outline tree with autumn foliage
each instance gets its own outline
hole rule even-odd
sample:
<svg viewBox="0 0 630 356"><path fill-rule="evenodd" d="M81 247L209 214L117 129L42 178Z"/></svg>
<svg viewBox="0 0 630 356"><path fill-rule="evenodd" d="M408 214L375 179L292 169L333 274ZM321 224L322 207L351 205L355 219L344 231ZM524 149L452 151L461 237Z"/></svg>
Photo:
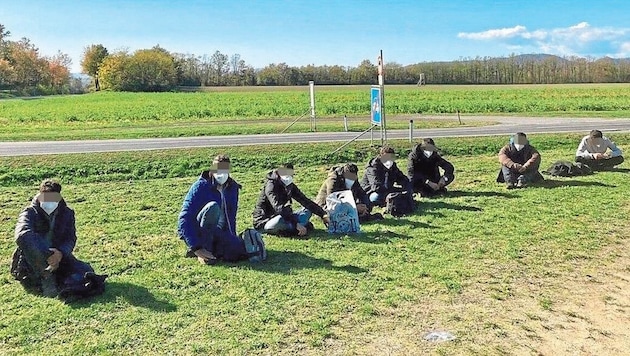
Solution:
<svg viewBox="0 0 630 356"><path fill-rule="evenodd" d="M92 77L95 87L95 91L100 91L99 74L99 69L101 65L105 59L109 54L107 49L103 45L99 44L97 45L93 44L84 48L83 57L80 64L82 69L83 73L87 74Z"/></svg>

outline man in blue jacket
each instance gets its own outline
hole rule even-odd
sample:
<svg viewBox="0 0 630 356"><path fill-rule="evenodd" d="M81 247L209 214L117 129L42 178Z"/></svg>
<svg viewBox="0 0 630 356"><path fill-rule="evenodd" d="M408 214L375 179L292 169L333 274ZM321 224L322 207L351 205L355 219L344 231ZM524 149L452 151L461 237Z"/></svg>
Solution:
<svg viewBox="0 0 630 356"><path fill-rule="evenodd" d="M184 240L188 248L187 257L197 257L200 262L206 264L215 264L218 258L227 261L237 261L245 258L246 254L244 243L241 238L237 236L236 221L240 186L230 175L230 158L225 155L219 155L214 158L211 170L202 172L200 177L190 188L184 200L178 223L178 231L180 238Z"/></svg>

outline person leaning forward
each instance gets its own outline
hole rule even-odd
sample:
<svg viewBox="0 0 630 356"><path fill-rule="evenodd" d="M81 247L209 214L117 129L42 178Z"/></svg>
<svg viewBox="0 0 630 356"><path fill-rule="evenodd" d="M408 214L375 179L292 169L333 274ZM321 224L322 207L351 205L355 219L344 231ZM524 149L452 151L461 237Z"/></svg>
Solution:
<svg viewBox="0 0 630 356"><path fill-rule="evenodd" d="M246 258L244 241L236 235L236 217L241 186L230 175L230 158L225 155L219 155L214 158L210 169L202 172L197 181L193 183L184 199L181 211L178 220L178 234L188 247L186 257L197 257L200 263L213 264L219 259L227 261L236 261Z"/></svg>
<svg viewBox="0 0 630 356"><path fill-rule="evenodd" d="M367 195L369 199L374 205L385 206L385 201L388 194L393 192L406 191L411 195L411 186L408 178L397 166L395 162L396 157L393 147L384 146L381 149L378 157L374 158L368 162L362 179L360 184L362 188ZM400 187L395 187L396 183Z"/></svg>
<svg viewBox="0 0 630 356"><path fill-rule="evenodd" d="M610 169L624 162L621 150L608 138L604 136L600 130L592 130L587 136L583 137L576 151L576 162L582 163L587 165L593 170L603 170Z"/></svg>
<svg viewBox="0 0 630 356"><path fill-rule="evenodd" d="M525 133L519 132L512 136L509 143L500 150L498 157L501 167L496 181L500 183L505 182L507 189L520 188L525 187L527 184L536 182L544 179L538 170L541 162L541 157L538 151L534 147L530 145Z"/></svg>
<svg viewBox="0 0 630 356"><path fill-rule="evenodd" d="M346 165L331 168L326 179L323 183L315 200L317 204L324 208L326 207L326 199L331 193L347 190L351 191L355 200L360 223L372 220L380 220L383 218L381 214L371 214L373 206L366 194L361 187L358 181L358 168L356 164L352 163L347 163Z"/></svg>
<svg viewBox="0 0 630 356"><path fill-rule="evenodd" d="M90 265L74 257L73 252L77 241L74 211L67 205L61 194L62 187L58 182L51 180L45 180L40 185L39 192L30 203L20 214L15 229L15 240L18 248L14 251L11 273L26 289L42 294L47 297L69 297L66 293L79 291L70 287L78 285L84 296L99 294L103 292L105 276L97 276ZM90 291L91 288L102 288L98 291ZM90 278L97 277L98 281Z"/></svg>
<svg viewBox="0 0 630 356"><path fill-rule="evenodd" d="M305 196L293 181L294 171L293 164L287 163L268 173L254 210L252 214L254 228L265 233L283 236L306 236L313 228L313 224L309 221L313 213L318 215L327 226L330 221L325 210L316 203ZM302 205L302 209L294 212L292 206L293 198Z"/></svg>
<svg viewBox="0 0 630 356"><path fill-rule="evenodd" d="M415 193L419 193L424 197L429 197L446 193L446 187L454 181L454 166L439 154L434 142L432 138L424 138L421 143L414 146L408 157L408 167L407 165L409 179L413 187ZM441 168L444 173L440 173Z"/></svg>

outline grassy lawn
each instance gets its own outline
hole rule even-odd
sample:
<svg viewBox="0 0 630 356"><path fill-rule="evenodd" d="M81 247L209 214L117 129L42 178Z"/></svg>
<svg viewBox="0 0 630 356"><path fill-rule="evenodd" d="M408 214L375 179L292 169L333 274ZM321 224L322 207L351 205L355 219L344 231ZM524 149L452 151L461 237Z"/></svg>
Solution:
<svg viewBox="0 0 630 356"><path fill-rule="evenodd" d="M0 265L9 266L16 217L35 193L37 185L45 177L57 177L64 185L64 197L76 212L79 240L74 255L92 264L98 272L110 274L105 295L69 305L25 293L7 271L0 275L0 349L2 354L109 354L402 354L536 354L542 334L533 325L558 311L558 286L567 274L596 261L601 252L624 243L628 230L624 223L630 216L630 176L623 170L598 173L587 177L549 179L540 186L511 192L495 182L498 166L496 155L506 137L441 139L437 143L457 169L450 196L422 201L416 215L363 225L361 235L333 236L326 234L319 219L313 219L318 230L307 240L265 236L270 259L262 264L239 263L205 266L184 257L185 247L176 235L176 220L185 192L214 155L223 151L233 156L233 176L243 185L237 229L248 228L265 171L288 159L296 163L296 182L308 195L314 197L330 165L353 160L363 166L375 151L364 143L354 144L351 150L329 158L335 144L276 146L248 147L32 157L2 158L0 169L0 241ZM529 138L543 155L543 169L558 159L572 159L580 135L538 135ZM432 343L422 340L426 332L445 329L458 337L454 342ZM612 137L621 148L630 149L630 134ZM405 141L392 142L402 156L409 148ZM397 161L404 169L406 159Z"/></svg>
<svg viewBox="0 0 630 356"><path fill-rule="evenodd" d="M81 95L7 99L0 99L0 124L3 128L0 141L170 137L185 136L278 133L297 118L304 117L289 132L306 132L310 130L309 116L310 103L308 87L249 87L245 88L210 88L206 91L170 93L125 93L103 92ZM408 127L408 120L394 118L442 116L444 120L416 119L416 128L450 127L458 126L457 111L465 118L481 115L630 118L630 84L597 84L593 85L437 86L386 86L386 111L389 129L403 129ZM349 131L363 131L369 126L367 118L370 114L369 86L316 86L317 131L343 131L343 116L350 118ZM473 127L489 123L487 119L473 119L465 124Z"/></svg>

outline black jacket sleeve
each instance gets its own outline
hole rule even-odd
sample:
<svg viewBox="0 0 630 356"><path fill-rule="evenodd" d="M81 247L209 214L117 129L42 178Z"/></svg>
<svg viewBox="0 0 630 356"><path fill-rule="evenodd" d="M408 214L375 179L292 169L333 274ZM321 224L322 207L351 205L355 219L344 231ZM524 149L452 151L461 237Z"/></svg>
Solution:
<svg viewBox="0 0 630 356"><path fill-rule="evenodd" d="M297 186L294 183L291 187L291 193L293 198L297 201L305 208L320 217L326 216L326 211L321 207L317 204L305 196Z"/></svg>

